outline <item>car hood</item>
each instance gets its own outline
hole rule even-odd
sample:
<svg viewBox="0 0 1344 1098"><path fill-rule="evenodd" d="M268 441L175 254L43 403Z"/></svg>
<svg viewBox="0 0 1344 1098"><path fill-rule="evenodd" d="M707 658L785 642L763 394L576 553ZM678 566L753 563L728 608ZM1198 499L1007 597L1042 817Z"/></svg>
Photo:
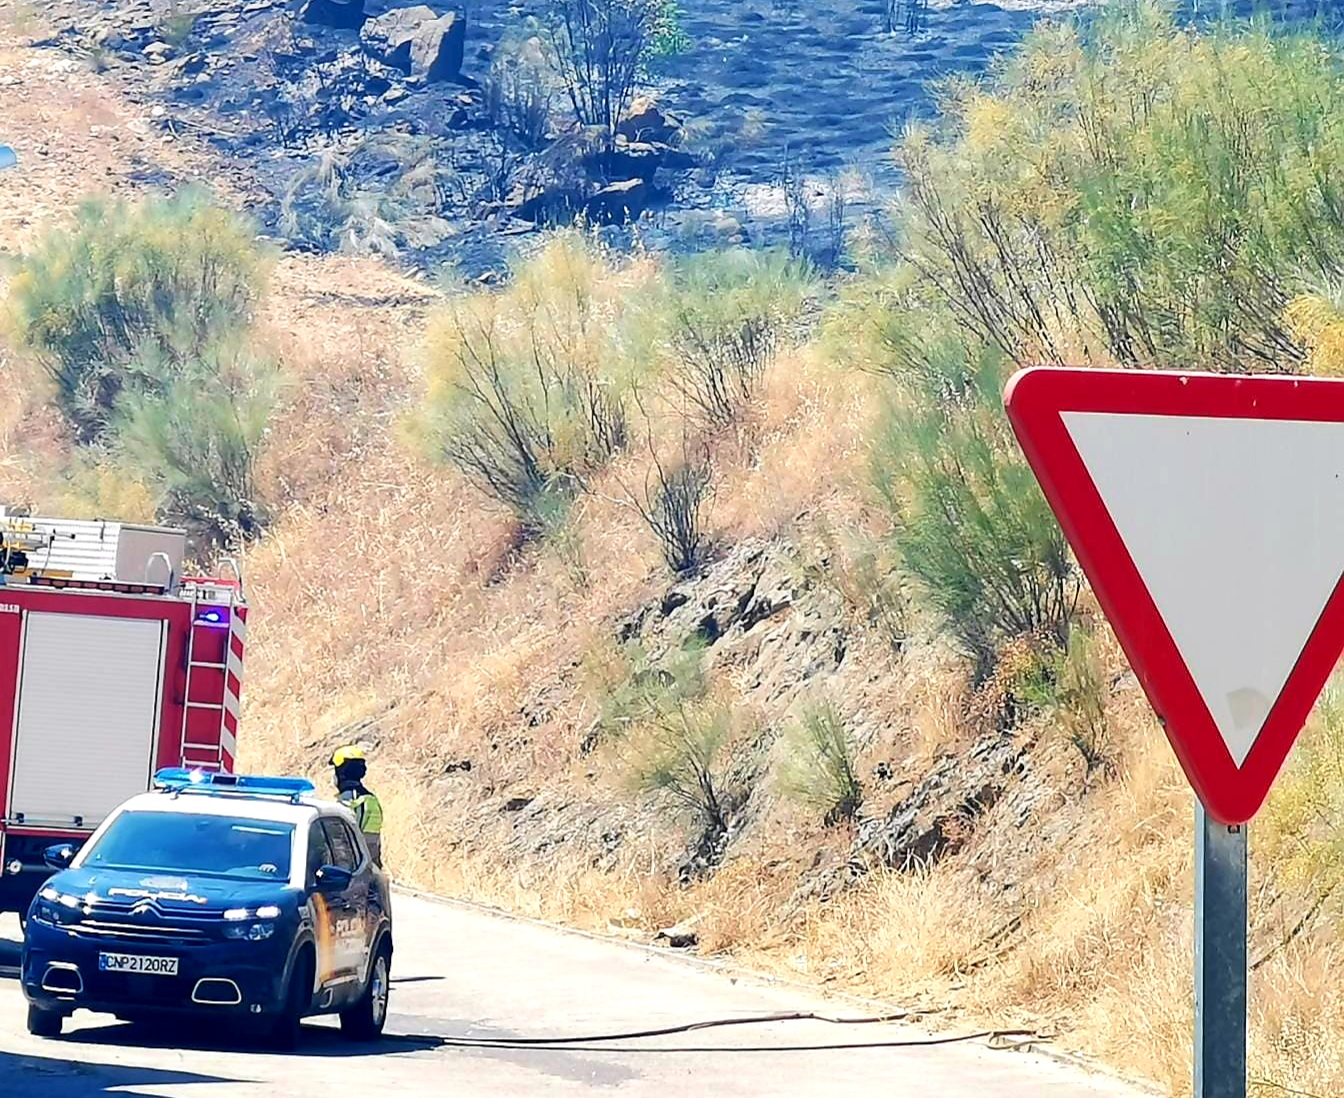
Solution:
<svg viewBox="0 0 1344 1098"><path fill-rule="evenodd" d="M212 910L280 903L289 891L283 882L255 882L209 876L149 873L143 871L93 870L75 868L60 872L48 881L48 886L62 893L77 896L89 903L132 904L142 900L152 900L162 908L204 912Z"/></svg>

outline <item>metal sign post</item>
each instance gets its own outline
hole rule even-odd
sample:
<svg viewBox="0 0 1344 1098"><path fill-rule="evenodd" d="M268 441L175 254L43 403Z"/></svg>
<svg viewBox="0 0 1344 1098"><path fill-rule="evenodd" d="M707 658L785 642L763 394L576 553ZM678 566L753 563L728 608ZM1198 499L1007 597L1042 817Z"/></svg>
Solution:
<svg viewBox="0 0 1344 1098"><path fill-rule="evenodd" d="M1247 825L1225 825L1213 820L1199 803L1196 810L1195 905L1195 1015L1194 1098L1245 1098L1247 1091Z"/></svg>

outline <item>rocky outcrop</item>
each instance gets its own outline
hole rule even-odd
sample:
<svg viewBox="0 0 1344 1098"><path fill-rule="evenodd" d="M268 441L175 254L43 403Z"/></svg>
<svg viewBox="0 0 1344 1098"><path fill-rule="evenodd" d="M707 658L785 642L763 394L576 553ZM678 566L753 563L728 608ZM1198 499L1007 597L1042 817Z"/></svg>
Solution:
<svg viewBox="0 0 1344 1098"><path fill-rule="evenodd" d="M350 30L360 29L366 18L364 0L304 0L299 12L300 18L305 23L339 29Z"/></svg>
<svg viewBox="0 0 1344 1098"><path fill-rule="evenodd" d="M785 705L816 682L840 669L849 644L849 628L843 604L835 592L813 585L803 575L793 554L785 544L747 541L705 569L704 574L678 582L658 600L650 602L617 624L617 635L622 642L637 641L656 660L692 639L705 647L711 664L721 661L738 669L739 682L760 704L773 708Z"/></svg>
<svg viewBox="0 0 1344 1098"><path fill-rule="evenodd" d="M975 830L977 820L999 801L1028 748L1009 736L996 735L982 741L966 756L945 756L884 818L861 821L850 854L850 867L859 871L881 867L907 870L932 863L962 850Z"/></svg>
<svg viewBox="0 0 1344 1098"><path fill-rule="evenodd" d="M949 754L939 758L901 800L883 814L859 819L847 856L843 860L819 858L803 878L791 901L794 908L808 900L827 899L876 870L893 869L904 873L922 868L963 851L971 842L986 815L1011 793L1020 799L1031 743L998 732L981 740L966 754Z"/></svg>
<svg viewBox="0 0 1344 1098"><path fill-rule="evenodd" d="M422 26L413 41L411 51L412 73L423 76L429 82L456 80L460 75L464 56L466 29L465 17L455 13L448 13Z"/></svg>
<svg viewBox="0 0 1344 1098"><path fill-rule="evenodd" d="M422 77L428 82L455 80L460 76L465 47L466 21L462 15L452 12L439 16L428 6L418 6L396 9L365 23L361 31L361 41L366 53L385 65L411 75Z"/></svg>

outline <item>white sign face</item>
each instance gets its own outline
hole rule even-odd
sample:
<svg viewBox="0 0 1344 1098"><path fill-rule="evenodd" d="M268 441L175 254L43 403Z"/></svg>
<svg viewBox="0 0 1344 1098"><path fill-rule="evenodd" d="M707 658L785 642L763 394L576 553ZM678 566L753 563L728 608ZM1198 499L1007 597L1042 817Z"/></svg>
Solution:
<svg viewBox="0 0 1344 1098"><path fill-rule="evenodd" d="M1228 826L1248 821L1259 811L1344 647L1344 380L1135 370L1036 368L1017 373L1005 391L1005 410L1033 471L1196 793L1213 819Z"/></svg>
<svg viewBox="0 0 1344 1098"><path fill-rule="evenodd" d="M1243 764L1344 571L1344 423L1076 412L1062 413L1066 428L1238 768Z"/></svg>

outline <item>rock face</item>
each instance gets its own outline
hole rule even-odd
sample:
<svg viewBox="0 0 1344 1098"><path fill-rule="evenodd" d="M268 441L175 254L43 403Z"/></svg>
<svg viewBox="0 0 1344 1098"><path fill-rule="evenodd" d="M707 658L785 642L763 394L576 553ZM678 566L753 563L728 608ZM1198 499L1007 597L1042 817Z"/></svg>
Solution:
<svg viewBox="0 0 1344 1098"><path fill-rule="evenodd" d="M365 20L364 0L305 0L299 12L302 21L306 23L334 28L351 30L360 28Z"/></svg>
<svg viewBox="0 0 1344 1098"><path fill-rule="evenodd" d="M1010 737L995 735L982 740L967 756L946 755L884 819L864 819L859 826L850 855L851 870L884 867L907 871L961 851L973 833L977 820L996 804L1021 766L1026 746Z"/></svg>
<svg viewBox="0 0 1344 1098"><path fill-rule="evenodd" d="M460 75L465 49L466 20L461 14L451 12L439 17L430 7L419 5L394 10L364 24L361 33L361 41L366 52L383 64L431 82L453 80Z"/></svg>

